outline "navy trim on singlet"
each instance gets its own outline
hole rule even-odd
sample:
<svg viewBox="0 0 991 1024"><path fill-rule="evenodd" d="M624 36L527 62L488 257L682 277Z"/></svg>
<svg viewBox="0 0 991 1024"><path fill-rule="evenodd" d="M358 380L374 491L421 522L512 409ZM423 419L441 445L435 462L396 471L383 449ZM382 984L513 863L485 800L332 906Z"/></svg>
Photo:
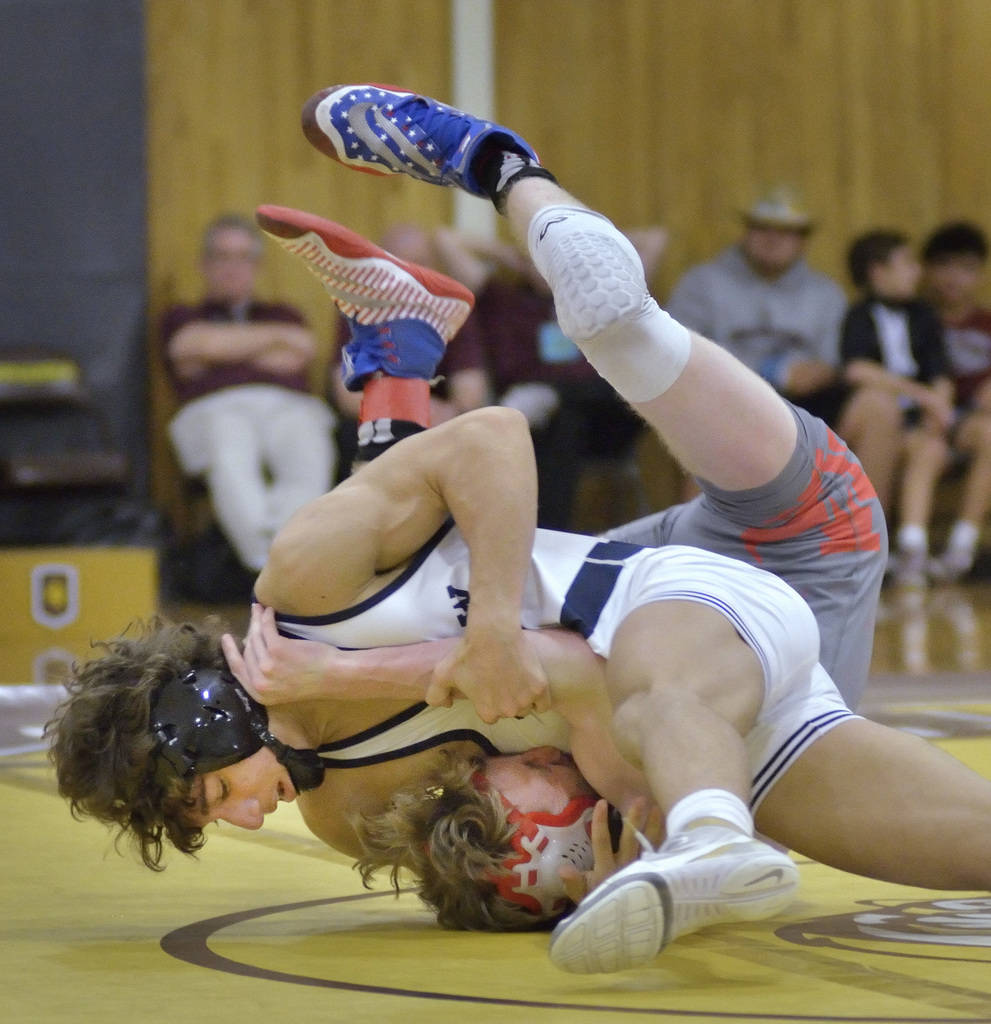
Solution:
<svg viewBox="0 0 991 1024"><path fill-rule="evenodd" d="M730 622L741 637L759 658L763 669L767 670L767 659L765 651L760 645L756 637L733 607L724 600L706 592L690 590L672 591L665 592L665 599L686 600L706 604L721 612Z"/></svg>
<svg viewBox="0 0 991 1024"><path fill-rule="evenodd" d="M333 752L373 738L411 719L428 707L424 700L416 703L383 721L375 724L357 733L343 739L323 744L317 747L318 752Z"/></svg>
<svg viewBox="0 0 991 1024"><path fill-rule="evenodd" d="M345 620L358 615L380 603L406 583L416 572L432 552L454 527L454 520L449 518L435 533L413 556L406 568L391 582L382 589L356 605L331 614L314 616L282 615L276 612L276 623L328 624Z"/></svg>
<svg viewBox="0 0 991 1024"><path fill-rule="evenodd" d="M750 804L752 808L764 794L790 766L796 753L805 743L824 727L838 720L857 717L847 709L833 709L803 723L787 738L752 781Z"/></svg>
<svg viewBox="0 0 991 1024"><path fill-rule="evenodd" d="M478 745L487 756L497 756L500 752L485 735L468 727L446 731L400 748L372 755L347 759L323 758L326 768L358 768L382 763L406 757L438 746L448 742L461 741L471 741ZM333 744L319 747L318 752L327 750Z"/></svg>
<svg viewBox="0 0 991 1024"><path fill-rule="evenodd" d="M586 555L584 563L573 580L565 596L560 615L561 626L580 633L586 639L594 632L603 608L610 596L626 559L642 550L642 546L618 541L607 541L596 544Z"/></svg>

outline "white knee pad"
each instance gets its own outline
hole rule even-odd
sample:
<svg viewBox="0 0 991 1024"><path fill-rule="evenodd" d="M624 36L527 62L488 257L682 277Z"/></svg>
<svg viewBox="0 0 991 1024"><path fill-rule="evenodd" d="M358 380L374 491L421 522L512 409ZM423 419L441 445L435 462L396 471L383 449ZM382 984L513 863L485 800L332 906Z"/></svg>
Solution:
<svg viewBox="0 0 991 1024"><path fill-rule="evenodd" d="M542 209L529 225L528 246L535 265L551 286L560 328L583 352L590 363L628 402L644 402L666 391L681 373L689 356L691 344L688 331L662 311L647 290L642 263L632 243L606 218L585 208L554 206Z"/></svg>
<svg viewBox="0 0 991 1024"><path fill-rule="evenodd" d="M642 264L634 246L605 217L583 208L554 206L541 210L531 222L528 234L528 246L535 265L551 286L554 295L559 325L564 333L578 345L597 334L616 320L640 310L647 293Z"/></svg>

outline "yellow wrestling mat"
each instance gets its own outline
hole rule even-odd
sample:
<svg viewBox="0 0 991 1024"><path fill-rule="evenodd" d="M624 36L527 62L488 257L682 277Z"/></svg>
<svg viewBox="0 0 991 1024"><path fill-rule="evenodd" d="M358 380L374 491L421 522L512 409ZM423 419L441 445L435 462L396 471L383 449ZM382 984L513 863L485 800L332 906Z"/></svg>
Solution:
<svg viewBox="0 0 991 1024"><path fill-rule="evenodd" d="M770 921L720 926L677 941L649 967L614 975L570 976L555 969L546 958L547 936L469 934L440 931L412 896L364 890L350 865L310 837L294 807L284 804L261 833L217 827L198 861L172 854L167 870L157 875L117 852L101 826L72 822L41 753L0 756L2 899L0 927L0 1019L7 1024L204 1021L219 1024L277 1020L291 1022L547 1022L658 1019L671 1022L792 1021L894 1022L991 1021L991 895L935 893L865 880L802 861L800 898L784 915ZM943 746L982 772L991 776L991 737L945 740Z"/></svg>

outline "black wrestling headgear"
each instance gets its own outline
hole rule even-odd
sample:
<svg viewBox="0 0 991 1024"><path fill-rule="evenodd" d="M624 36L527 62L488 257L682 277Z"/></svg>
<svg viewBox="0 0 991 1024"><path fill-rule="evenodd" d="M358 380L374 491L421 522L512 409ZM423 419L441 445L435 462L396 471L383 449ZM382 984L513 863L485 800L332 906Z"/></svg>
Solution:
<svg viewBox="0 0 991 1024"><path fill-rule="evenodd" d="M149 726L158 743L154 754L156 778L162 781L174 775L185 778L223 768L247 758L267 745L287 769L296 791L300 792L320 786L326 766L315 750L288 747L269 732L267 710L249 695L235 678L227 672L214 669L197 669L163 685L153 701Z"/></svg>

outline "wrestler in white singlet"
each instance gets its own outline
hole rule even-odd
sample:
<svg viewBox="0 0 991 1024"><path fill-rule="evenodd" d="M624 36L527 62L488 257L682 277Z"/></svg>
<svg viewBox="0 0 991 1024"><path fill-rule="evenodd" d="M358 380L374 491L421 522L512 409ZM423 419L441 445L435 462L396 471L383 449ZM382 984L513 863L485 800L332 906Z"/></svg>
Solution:
<svg viewBox="0 0 991 1024"><path fill-rule="evenodd" d="M755 807L770 785L808 744L851 713L818 661L819 634L813 614L801 597L778 577L737 560L698 549L674 545L656 549L546 530L537 531L520 620L525 629L560 625L581 633L595 652L607 658L616 628L632 610L657 600L685 600L706 604L727 617L761 662L765 679L765 700L755 728L746 740L753 778ZM348 609L324 616L276 616L281 633L351 649L399 645L460 635L467 620L469 563L467 546L454 523L449 521L380 592ZM567 749L567 728L555 713L485 724L468 701L457 701L452 708L433 708L421 703L355 736L318 748L330 767L355 767L394 759L456 739L471 739L489 753L511 753L546 744Z"/></svg>

